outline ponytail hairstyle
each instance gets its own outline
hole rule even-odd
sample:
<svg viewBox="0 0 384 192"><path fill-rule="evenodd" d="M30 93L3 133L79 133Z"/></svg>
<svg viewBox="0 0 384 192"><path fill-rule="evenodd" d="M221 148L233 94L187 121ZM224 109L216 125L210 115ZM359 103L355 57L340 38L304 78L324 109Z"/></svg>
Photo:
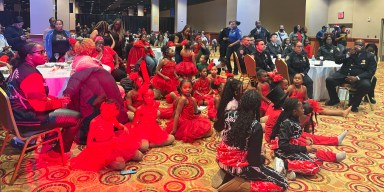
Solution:
<svg viewBox="0 0 384 192"><path fill-rule="evenodd" d="M271 140L274 140L277 135L279 134L279 130L282 122L285 120L293 117L293 112L299 105L299 100L296 98L287 98L282 106L283 110L279 116L273 128L272 133L270 137Z"/></svg>
<svg viewBox="0 0 384 192"><path fill-rule="evenodd" d="M10 63L14 69L18 68L22 63L24 63L27 56L27 55L32 53L34 49L39 43L35 42L29 42L25 44L18 51L17 57L11 60Z"/></svg>
<svg viewBox="0 0 384 192"><path fill-rule="evenodd" d="M217 120L214 124L214 126L215 130L219 132L223 130L224 128L224 117L225 109L227 105L235 96L236 95L240 95L242 91L243 87L242 86L242 82L236 79L230 78L228 78L226 83L224 86L221 97L219 105L217 111Z"/></svg>
<svg viewBox="0 0 384 192"><path fill-rule="evenodd" d="M255 90L251 90L244 93L239 102L238 116L233 125L227 134L227 141L228 145L240 148L241 149L247 149L247 138L250 137L250 131L253 124L255 120L260 120L260 113L259 115L260 108L260 98L258 92Z"/></svg>
<svg viewBox="0 0 384 192"><path fill-rule="evenodd" d="M161 51L163 55L164 58L166 58L169 52L170 48L169 46L165 45L161 47Z"/></svg>

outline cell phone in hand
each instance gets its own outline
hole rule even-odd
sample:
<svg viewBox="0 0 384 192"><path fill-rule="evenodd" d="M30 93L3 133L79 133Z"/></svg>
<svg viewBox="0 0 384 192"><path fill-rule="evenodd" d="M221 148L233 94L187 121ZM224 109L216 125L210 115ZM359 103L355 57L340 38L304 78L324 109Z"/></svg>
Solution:
<svg viewBox="0 0 384 192"><path fill-rule="evenodd" d="M137 170L133 168L133 169L123 170L119 173L122 175L125 175L138 173L137 172Z"/></svg>

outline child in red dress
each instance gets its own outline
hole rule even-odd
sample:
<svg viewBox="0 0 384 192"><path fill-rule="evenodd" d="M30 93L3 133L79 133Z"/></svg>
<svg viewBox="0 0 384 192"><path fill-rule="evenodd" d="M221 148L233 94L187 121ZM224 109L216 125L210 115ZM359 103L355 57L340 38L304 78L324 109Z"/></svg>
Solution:
<svg viewBox="0 0 384 192"><path fill-rule="evenodd" d="M181 50L180 54L182 57L182 62L176 65L176 72L184 78L189 78L187 79L192 80L192 77L196 75L198 72L196 65L195 56L192 50L192 43L189 41L185 40L180 44L184 45L183 49Z"/></svg>
<svg viewBox="0 0 384 192"><path fill-rule="evenodd" d="M132 113L136 112L137 108L143 104L144 104L144 102L140 93L141 92L139 88L140 87L144 84L144 82L137 72L132 72L130 75L130 79L132 80L134 85L134 89L133 89L127 93L126 100L127 107L129 111L134 112Z"/></svg>
<svg viewBox="0 0 384 192"><path fill-rule="evenodd" d="M110 166L114 169L120 170L125 167L125 162L131 160L142 160L143 154L138 150L141 145L140 139L132 134L128 133L127 127L119 123L116 119L116 117L119 112L117 104L110 100L103 103L100 108L100 114L90 122L90 128L87 139L87 147L77 156L71 159L70 163L72 168L77 169L91 171L98 171L106 166ZM114 132L115 127L116 128L122 131L119 132Z"/></svg>
<svg viewBox="0 0 384 192"><path fill-rule="evenodd" d="M152 80L152 84L155 89L160 90L162 96L163 95L164 96L177 89L177 85L179 84L178 77L177 77L175 69L176 65L175 61L173 59L174 53L175 55L174 50L166 46L161 47L164 57L160 63L158 65L156 69L156 74Z"/></svg>
<svg viewBox="0 0 384 192"><path fill-rule="evenodd" d="M199 78L194 82L193 87L194 91L193 96L196 100L199 106L204 105L204 106L208 105L209 101L213 101L212 90L210 86L210 81L207 77L207 68L202 68L200 72L200 78Z"/></svg>
<svg viewBox="0 0 384 192"><path fill-rule="evenodd" d="M307 91L306 87L303 85L303 78L302 74L298 73L294 75L293 82L295 84L290 85L287 90L287 94L288 94L290 98L296 98L301 102L307 101L308 100ZM321 115L338 116L345 117L348 115L351 110L352 107L350 107L345 110L332 110L328 109L320 108L318 103L316 102L318 101L311 101L315 106L316 104L317 112Z"/></svg>
<svg viewBox="0 0 384 192"><path fill-rule="evenodd" d="M176 140L181 140L185 142L192 142L197 139L210 136L211 134L211 122L206 118L196 115L198 113L196 100L191 96L192 90L192 83L189 79L185 79L181 81L179 86L181 91L181 96L176 99L175 104L175 113L173 118L167 125L167 132L175 135Z"/></svg>
<svg viewBox="0 0 384 192"><path fill-rule="evenodd" d="M212 121L216 121L217 111L218 106L220 102L220 96L223 89L223 87L226 81L225 79L218 75L217 76L218 71L217 67L213 64L215 63L211 63L208 67L208 71L209 69L211 73L212 74L208 75L208 79L211 81L211 87L213 91L213 102L208 102L208 116Z"/></svg>
<svg viewBox="0 0 384 192"><path fill-rule="evenodd" d="M138 137L144 139L146 143L148 143L150 147L155 147L164 146L172 144L175 139L173 135L170 135L159 126L156 121L158 111L159 103L154 100L154 93L151 89L147 89L143 96L144 104L138 107L135 114L133 121L131 125L133 133L134 131Z"/></svg>
<svg viewBox="0 0 384 192"><path fill-rule="evenodd" d="M271 102L266 96L269 92L270 90L270 86L268 82L268 77L267 72L263 70L259 70L257 73L258 80L259 82L257 85L257 92L259 93L261 101L260 112L260 116L263 117L268 107Z"/></svg>

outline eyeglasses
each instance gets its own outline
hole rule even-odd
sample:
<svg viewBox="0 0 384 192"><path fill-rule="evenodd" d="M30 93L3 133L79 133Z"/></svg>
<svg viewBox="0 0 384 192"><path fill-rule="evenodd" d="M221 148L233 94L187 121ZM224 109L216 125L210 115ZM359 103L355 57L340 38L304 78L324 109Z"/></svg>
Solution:
<svg viewBox="0 0 384 192"><path fill-rule="evenodd" d="M31 52L34 53L38 53L42 55L46 53L46 50L42 50L38 51Z"/></svg>

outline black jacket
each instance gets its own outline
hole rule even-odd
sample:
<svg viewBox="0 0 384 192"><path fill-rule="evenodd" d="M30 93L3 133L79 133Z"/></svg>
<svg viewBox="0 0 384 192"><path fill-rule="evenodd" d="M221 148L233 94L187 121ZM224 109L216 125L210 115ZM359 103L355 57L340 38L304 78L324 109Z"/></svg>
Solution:
<svg viewBox="0 0 384 192"><path fill-rule="evenodd" d="M338 64L342 64L340 71L340 73L345 74L343 75L359 76L360 79L371 79L372 77L375 73L377 67L377 63L375 59L373 54L364 50L359 53L358 53L351 55L347 58L347 53L350 49L345 49L341 55L337 56L335 62Z"/></svg>

